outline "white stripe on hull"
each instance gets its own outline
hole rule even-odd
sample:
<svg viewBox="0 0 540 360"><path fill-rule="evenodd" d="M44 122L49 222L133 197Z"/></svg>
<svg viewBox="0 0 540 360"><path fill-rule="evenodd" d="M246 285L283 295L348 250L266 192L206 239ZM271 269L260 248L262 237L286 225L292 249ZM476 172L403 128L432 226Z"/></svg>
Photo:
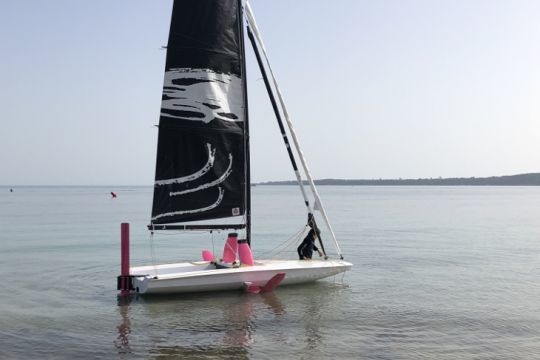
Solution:
<svg viewBox="0 0 540 360"><path fill-rule="evenodd" d="M206 262L184 263L132 268L131 274L137 276L134 281L134 286L140 294L179 293L238 290L243 288L245 282L250 282L255 285L262 286L276 274L285 272L286 276L281 285L287 285L311 282L338 274L350 269L352 264L344 261L318 260L305 261L295 260L262 260L256 262L256 266L224 269L215 269L213 265Z"/></svg>

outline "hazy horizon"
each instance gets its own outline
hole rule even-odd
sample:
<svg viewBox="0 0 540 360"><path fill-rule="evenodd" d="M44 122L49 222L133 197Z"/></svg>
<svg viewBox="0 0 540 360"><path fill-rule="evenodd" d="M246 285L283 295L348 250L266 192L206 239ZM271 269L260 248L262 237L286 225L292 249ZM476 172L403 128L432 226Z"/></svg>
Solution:
<svg viewBox="0 0 540 360"><path fill-rule="evenodd" d="M480 177L536 172L540 163L540 29L537 16L540 11L540 2L530 0L504 1L469 1L385 0L376 2L359 0L321 1L250 0L271 60L314 178L367 179L381 178ZM153 184L157 131L165 56L172 1L151 2L134 0L79 2L55 0L44 2L11 0L0 3L0 40L5 47L0 62L0 118L3 126L0 135L0 184L7 186L34 185L68 185ZM251 50L248 46L248 80L252 159L252 183L295 178Z"/></svg>
<svg viewBox="0 0 540 360"><path fill-rule="evenodd" d="M99 187L118 186L141 187L153 187L153 182L148 184L109 184L33 184L0 184L0 187L10 188L11 187ZM371 179L363 178L316 178L315 181L326 180L398 180L406 180L429 179L441 179L440 177L432 177L420 178L416 177L406 178L402 177L392 178L384 178L376 177ZM257 183L276 182L296 182L296 179L292 178L287 179L269 180L251 181L251 184ZM485 176L488 177L494 177L513 176L531 174L540 174L540 172L531 172L533 173L511 174L497 175ZM442 179L447 179L460 178L464 179L475 178L484 178L486 177L468 176L462 177L446 177ZM308 181L304 177L303 181Z"/></svg>

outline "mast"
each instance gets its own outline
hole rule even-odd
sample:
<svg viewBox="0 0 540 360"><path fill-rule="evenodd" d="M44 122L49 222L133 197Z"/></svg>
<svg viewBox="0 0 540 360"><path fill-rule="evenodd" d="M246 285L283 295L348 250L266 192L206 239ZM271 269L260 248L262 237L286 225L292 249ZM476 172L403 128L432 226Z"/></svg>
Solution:
<svg viewBox="0 0 540 360"><path fill-rule="evenodd" d="M251 191L250 168L250 148L249 125L248 98L247 87L246 61L245 52L244 32L243 27L243 7L242 0L238 0L238 19L240 47L241 65L242 80L243 84L244 116L244 138L245 160L245 195L246 235L246 239L249 246L251 247Z"/></svg>
<svg viewBox="0 0 540 360"><path fill-rule="evenodd" d="M252 11L248 1L246 1L246 12L248 21L260 46L266 61L269 72L272 78L274 87L276 90L280 104L297 152L300 158L303 169L308 181L317 205L320 210L326 225L331 234L336 249L341 259L343 259L343 256L334 232L332 228L320 197L315 185L303 153L301 149L283 98L278 85L275 75L274 75L259 31Z"/></svg>
<svg viewBox="0 0 540 360"><path fill-rule="evenodd" d="M290 145L288 137L284 127L280 112L273 92L259 51L252 31L249 25L247 27L248 36L252 45L265 85L267 91L276 117L285 146L299 186L301 191L308 214L308 216L313 214L312 208L306 193L304 187L300 173L298 169L294 154ZM324 255L326 255L326 253L323 242L320 236L318 236L319 242ZM313 221L315 221L313 217Z"/></svg>

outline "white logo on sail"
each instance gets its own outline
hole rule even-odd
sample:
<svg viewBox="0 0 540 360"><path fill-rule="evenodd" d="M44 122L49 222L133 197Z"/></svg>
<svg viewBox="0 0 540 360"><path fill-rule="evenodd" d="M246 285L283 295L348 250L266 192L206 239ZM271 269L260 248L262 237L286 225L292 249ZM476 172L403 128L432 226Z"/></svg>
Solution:
<svg viewBox="0 0 540 360"><path fill-rule="evenodd" d="M233 158L232 154L229 154L229 163L228 167L221 177L213 181L199 186L194 188L176 192L170 192L170 196L175 196L182 195L202 190L206 189L219 184L226 180L226 179L230 174L232 171L232 166Z"/></svg>
<svg viewBox="0 0 540 360"><path fill-rule="evenodd" d="M195 180L201 177L209 171L213 167L215 156L216 149L212 149L210 144L207 142L208 158L207 163L199 170L192 174L182 177L175 178L162 180L156 180L155 183L156 186L160 186L172 184L178 184L186 182Z"/></svg>
<svg viewBox="0 0 540 360"><path fill-rule="evenodd" d="M209 143L207 143L208 159L205 165L199 170L189 175L181 177L161 180L155 180L155 187L174 184L179 184L195 180L201 177L213 168L215 159L216 149L213 149ZM229 164L226 170L218 179L187 190L172 192L174 191L169 192L169 196L178 196L195 192L207 189L220 184L225 181L232 172L233 157L230 153L228 156L229 160ZM151 219L154 220L163 217L197 213L207 211L213 209L219 205L223 198L224 192L223 188L219 187L219 194L217 200L209 206L197 209L183 210L156 215Z"/></svg>
<svg viewBox="0 0 540 360"><path fill-rule="evenodd" d="M220 187L218 187L219 192L218 199L212 204L206 207L197 209L189 210L183 210L165 213L157 215L153 217L152 216L152 220L156 220L163 217L174 216L179 215L192 214L207 211L216 208L221 202L223 198L224 192L224 190Z"/></svg>
<svg viewBox="0 0 540 360"><path fill-rule="evenodd" d="M177 68L166 71L164 81L161 115L166 117L197 121L208 123L215 119L231 122L243 122L243 109L242 82L241 78L233 74L217 73L208 69Z"/></svg>

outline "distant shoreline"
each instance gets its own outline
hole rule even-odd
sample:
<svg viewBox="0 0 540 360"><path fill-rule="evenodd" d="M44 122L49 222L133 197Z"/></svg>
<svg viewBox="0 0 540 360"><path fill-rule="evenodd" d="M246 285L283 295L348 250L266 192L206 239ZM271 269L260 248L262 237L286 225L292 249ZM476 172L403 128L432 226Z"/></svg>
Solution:
<svg viewBox="0 0 540 360"><path fill-rule="evenodd" d="M345 186L540 186L540 173L529 173L523 174L504 176L480 177L458 178L430 178L408 179L323 179L315 180L316 185ZM152 188L152 185L128 185L124 184L96 185L24 185L9 184L11 185L0 184L1 188L13 189L20 188L86 188L90 187L101 188L137 187L144 188ZM297 181L289 180L287 181L271 181L251 183L251 186L280 185L297 185ZM303 184L308 184L305 180Z"/></svg>
<svg viewBox="0 0 540 360"><path fill-rule="evenodd" d="M540 173L529 173L523 174L504 176L481 177L459 178L430 178L408 179L325 179L315 180L315 185L352 186L540 186ZM273 185L297 185L296 181L288 180L290 181L272 181L255 183L256 186ZM303 182L307 185L307 180Z"/></svg>

